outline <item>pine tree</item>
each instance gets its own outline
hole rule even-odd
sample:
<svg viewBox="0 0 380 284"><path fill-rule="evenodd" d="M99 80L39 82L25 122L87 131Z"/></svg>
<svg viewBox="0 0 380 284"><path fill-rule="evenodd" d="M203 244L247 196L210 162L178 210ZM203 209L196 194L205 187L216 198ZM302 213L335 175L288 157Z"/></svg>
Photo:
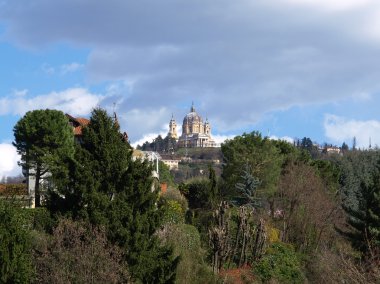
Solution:
<svg viewBox="0 0 380 284"><path fill-rule="evenodd" d="M367 185L362 184L358 206L356 208L348 206L342 206L348 215L347 222L352 229L350 232L341 232L350 239L355 248L361 251L366 258L372 261L380 261L380 179L378 175L374 173L374 182Z"/></svg>
<svg viewBox="0 0 380 284"><path fill-rule="evenodd" d="M13 143L21 157L21 166L28 170L28 175L35 175L35 204L37 207L41 205L40 190L40 181L46 173L54 176L64 171L61 166L62 159L72 156L74 152L74 138L72 129L70 128L68 120L62 112L57 110L36 110L27 112L17 123L14 128L15 143Z"/></svg>

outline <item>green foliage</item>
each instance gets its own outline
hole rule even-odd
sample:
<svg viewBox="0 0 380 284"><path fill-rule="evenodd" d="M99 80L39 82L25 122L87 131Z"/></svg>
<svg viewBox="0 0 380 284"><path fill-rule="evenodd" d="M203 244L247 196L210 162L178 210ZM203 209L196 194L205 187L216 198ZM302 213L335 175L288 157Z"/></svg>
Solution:
<svg viewBox="0 0 380 284"><path fill-rule="evenodd" d="M167 200L161 208L163 212L162 220L163 224L169 223L173 224L177 224L184 223L185 219L185 212L182 207L180 203L174 200Z"/></svg>
<svg viewBox="0 0 380 284"><path fill-rule="evenodd" d="M159 236L162 242L173 247L174 249L174 254L180 256L180 261L177 268L177 276L176 283L216 283L216 280L209 266L204 261L206 253L201 247L200 235L197 229L193 226L185 224L170 224L165 226L159 233Z"/></svg>
<svg viewBox="0 0 380 284"><path fill-rule="evenodd" d="M311 166L312 166L317 170L317 174L321 177L325 185L329 190L331 192L336 193L339 191L340 187L339 185L340 171L336 164L335 165L332 161L324 160L315 160L311 162Z"/></svg>
<svg viewBox="0 0 380 284"><path fill-rule="evenodd" d="M259 186L261 182L251 174L252 171L249 165L247 164L241 176L241 178L242 182L238 182L235 186L235 187L240 194L241 192L242 198L242 202L243 204L247 204L253 207L254 206L259 206L258 201L256 197L256 190L258 186Z"/></svg>
<svg viewBox="0 0 380 284"><path fill-rule="evenodd" d="M367 257L376 253L379 254L380 248L380 178L376 173L373 178L374 182L372 185L364 186L364 184L360 193L360 198L357 210L346 206L342 206L348 215L347 222L353 230L349 232L344 232L344 235L348 237L356 248L360 250ZM380 254L375 257L380 258Z"/></svg>
<svg viewBox="0 0 380 284"><path fill-rule="evenodd" d="M134 281L146 283L160 283L173 280L175 276L175 270L177 262L172 256L170 248L160 246L155 233L160 226L160 213L156 206L158 198L158 190L152 190L153 178L151 177L152 167L147 161L132 161L131 156L132 151L129 145L122 138L117 124L101 109L95 109L92 114L89 125L83 129L82 143L76 147L75 159L68 161L69 175L58 182L58 192L52 191L49 200L49 208L56 216L61 214L78 219L83 219L95 225L106 226L108 238L124 249L131 275Z"/></svg>
<svg viewBox="0 0 380 284"><path fill-rule="evenodd" d="M340 192L343 203L346 207L354 210L358 209L361 198L361 193L365 187L369 187L373 186L374 182L373 176L379 172L378 166L380 162L380 151L349 151L342 157L336 157L336 163L340 171L340 175L339 182L341 187Z"/></svg>
<svg viewBox="0 0 380 284"><path fill-rule="evenodd" d="M23 209L22 212L23 216L25 219L27 224L30 229L35 230L39 232L51 232L56 224L55 220L51 217L50 212L44 207L38 207L40 208L27 209Z"/></svg>
<svg viewBox="0 0 380 284"><path fill-rule="evenodd" d="M263 282L276 281L280 283L304 283L304 276L302 272L302 267L300 259L290 244L280 243L273 243L268 249L260 261L254 266L254 271Z"/></svg>
<svg viewBox="0 0 380 284"><path fill-rule="evenodd" d="M60 174L64 169L61 162L66 157L71 157L74 153L74 138L72 129L69 125L69 121L61 111L45 109L47 110L36 110L27 112L17 123L14 127L15 142L13 144L21 156L21 160L20 164L25 168L29 170L29 174L34 174L36 179L35 188L35 198L36 206L40 206L40 191L39 186L40 180L48 171L53 177L57 174Z"/></svg>
<svg viewBox="0 0 380 284"><path fill-rule="evenodd" d="M0 283L30 283L33 277L34 273L31 260L31 241L29 231L23 215L20 208L15 207L12 203L8 202L0 201Z"/></svg>
<svg viewBox="0 0 380 284"><path fill-rule="evenodd" d="M208 170L209 170L209 186L211 201L213 207L217 204L220 198L219 190L217 182L216 174L214 169L210 163Z"/></svg>
<svg viewBox="0 0 380 284"><path fill-rule="evenodd" d="M193 179L184 184L180 184L179 187L180 192L186 197L189 203L189 208L193 209L200 208L211 208L214 198L213 193L210 189L210 181L206 179Z"/></svg>
<svg viewBox="0 0 380 284"><path fill-rule="evenodd" d="M241 181L241 172L246 168L244 167L248 164L251 169L251 174L262 182L259 189L265 190L266 195L272 195L276 190L276 186L280 175L283 158L280 154L280 150L276 147L276 143L266 137L262 138L261 134L256 132L240 135L231 140L227 140L222 146L222 150L224 158L223 172L222 176L226 183L226 195L236 195L236 192L234 192L235 184Z"/></svg>
<svg viewBox="0 0 380 284"><path fill-rule="evenodd" d="M175 186L174 179L172 175L168 166L161 161L159 161L159 170L160 182L163 183L167 183L168 186Z"/></svg>
<svg viewBox="0 0 380 284"><path fill-rule="evenodd" d="M167 191L165 192L161 192L160 198L162 202L169 201L175 201L179 203L180 204L183 211L184 213L188 208L188 203L186 198L181 193L177 188L168 187Z"/></svg>

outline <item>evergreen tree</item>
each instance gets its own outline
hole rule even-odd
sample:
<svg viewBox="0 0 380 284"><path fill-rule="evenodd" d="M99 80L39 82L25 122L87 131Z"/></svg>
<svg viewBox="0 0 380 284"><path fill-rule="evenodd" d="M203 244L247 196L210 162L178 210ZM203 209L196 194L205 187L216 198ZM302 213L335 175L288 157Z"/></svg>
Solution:
<svg viewBox="0 0 380 284"><path fill-rule="evenodd" d="M241 178L241 182L236 183L235 186L236 190L241 193L243 198L243 203L247 204L253 207L257 206L259 205L258 200L256 196L256 191L259 185L260 185L260 181L251 174L252 170L248 164L246 164L245 167L242 172Z"/></svg>
<svg viewBox="0 0 380 284"><path fill-rule="evenodd" d="M342 152L345 153L348 151L349 151L349 147L344 141L341 147Z"/></svg>
<svg viewBox="0 0 380 284"><path fill-rule="evenodd" d="M215 171L211 164L209 166L209 180L210 194L211 200L210 201L213 208L218 202L219 196L217 181Z"/></svg>
<svg viewBox="0 0 380 284"><path fill-rule="evenodd" d="M175 278L175 274L178 258L173 258L171 249L160 245L155 234L156 230L161 226L160 211L157 210L156 205L158 198L158 189L152 190L153 179L151 177L152 168L148 163L137 160L131 164L123 177L123 189L117 194L108 211L108 219L110 223L110 237L127 251L127 261L132 277L145 283L160 283L173 282Z"/></svg>
<svg viewBox="0 0 380 284"><path fill-rule="evenodd" d="M45 109L47 110L36 110L27 112L17 123L14 128L15 143L13 143L21 157L21 166L28 170L28 175L35 175L35 204L37 207L41 205L40 190L40 181L46 173L50 173L53 177L63 171L61 161L67 157L73 156L74 150L74 138L72 129L69 125L69 121L61 111Z"/></svg>
<svg viewBox="0 0 380 284"><path fill-rule="evenodd" d="M380 179L378 174L374 174L374 183L367 185L362 184L362 189L360 192L360 197L358 207L354 208L347 206L342 206L348 215L347 222L353 230L349 232L343 232L343 234L349 238L354 246L362 252L364 256L371 259L371 261L380 261Z"/></svg>
<svg viewBox="0 0 380 284"><path fill-rule="evenodd" d="M178 260L172 258L172 250L160 245L155 234L160 225L159 212L156 206L158 198L158 189L152 190L153 181L152 174L152 167L148 162L132 161L132 149L122 138L117 124L101 109L95 109L92 113L89 125L83 129L82 143L77 148L75 159L68 161L70 174L59 183L58 192L51 192L49 203L51 211L71 216L75 218L88 220L95 225L105 225L108 229L109 239L123 248L130 273L133 279L145 283L160 283L174 281L176 267Z"/></svg>
<svg viewBox="0 0 380 284"><path fill-rule="evenodd" d="M276 147L276 142L273 141L267 138L262 138L261 134L257 132L253 132L248 134L244 134L222 144L222 149L224 161L222 177L226 183L226 195L235 196L240 194L235 187L236 183L241 182L241 171L247 164L251 170L250 174L261 181L261 183L257 190L265 190L265 194L268 196L273 196L276 190L277 183L280 176L282 166L284 159L280 152L280 149Z"/></svg>

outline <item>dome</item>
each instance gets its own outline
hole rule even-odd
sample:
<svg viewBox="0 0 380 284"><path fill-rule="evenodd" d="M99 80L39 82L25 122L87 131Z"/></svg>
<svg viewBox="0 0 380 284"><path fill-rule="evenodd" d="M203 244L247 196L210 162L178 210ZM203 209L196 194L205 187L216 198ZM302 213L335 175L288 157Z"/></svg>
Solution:
<svg viewBox="0 0 380 284"><path fill-rule="evenodd" d="M199 123L203 123L203 120L200 115L199 116L195 110L194 105L192 105L192 106L189 113L185 116L183 122L184 124Z"/></svg>

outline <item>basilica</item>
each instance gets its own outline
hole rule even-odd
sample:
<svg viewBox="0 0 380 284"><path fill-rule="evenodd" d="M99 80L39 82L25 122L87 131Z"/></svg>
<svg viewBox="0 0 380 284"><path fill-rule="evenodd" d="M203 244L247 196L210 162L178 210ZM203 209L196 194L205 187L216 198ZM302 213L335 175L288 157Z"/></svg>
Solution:
<svg viewBox="0 0 380 284"><path fill-rule="evenodd" d="M192 105L189 113L184 117L182 127L182 135L178 138L176 129L177 125L173 115L169 123L169 130L168 137L178 140L178 147L218 147L218 145L211 136L211 126L207 119L204 123L202 118L195 110L194 105Z"/></svg>

